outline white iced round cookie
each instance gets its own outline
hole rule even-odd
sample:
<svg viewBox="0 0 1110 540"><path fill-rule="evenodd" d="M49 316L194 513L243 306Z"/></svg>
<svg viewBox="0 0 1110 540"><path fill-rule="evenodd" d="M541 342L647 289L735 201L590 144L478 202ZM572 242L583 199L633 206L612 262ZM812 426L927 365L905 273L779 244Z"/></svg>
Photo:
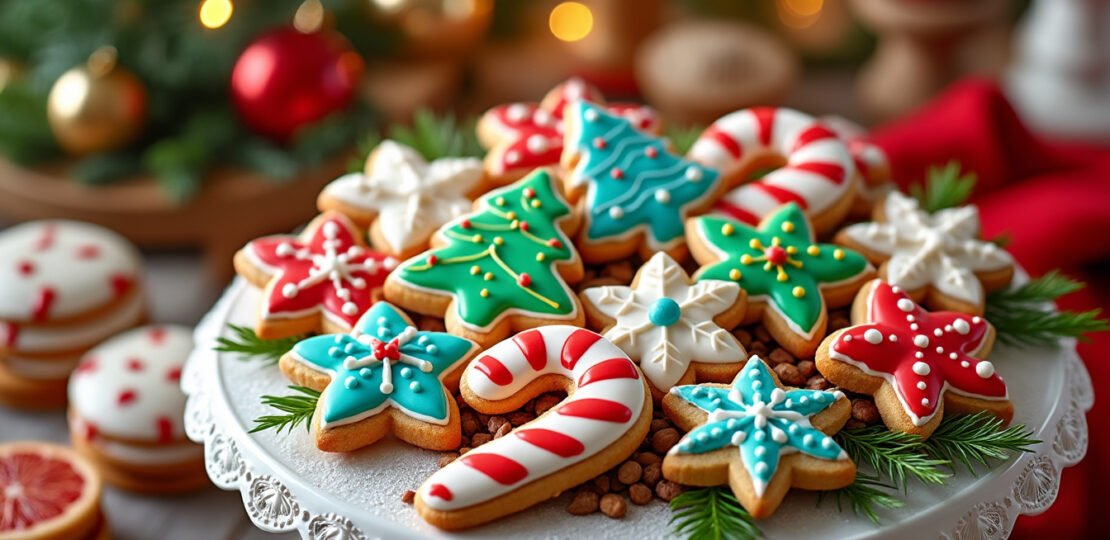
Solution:
<svg viewBox="0 0 1110 540"><path fill-rule="evenodd" d="M43 322L82 314L108 304L132 291L141 273L140 257L131 244L112 231L90 224L71 221L35 221L16 226L0 233L0 253L4 254L0 267L0 319L17 322Z"/></svg>
<svg viewBox="0 0 1110 540"><path fill-rule="evenodd" d="M392 252L400 252L426 243L434 232L447 222L471 210L473 203L465 196L476 188L482 180L482 161L475 158L443 158L428 162L412 148L390 140L385 140L370 154L366 172L348 174L330 183L323 191L324 196L359 209L372 211L378 214L377 223L382 236Z"/></svg>
<svg viewBox="0 0 1110 540"><path fill-rule="evenodd" d="M185 438L182 423L186 398L180 387L181 369L193 346L191 329L179 326L151 326L134 329L119 335L94 348L85 355L70 380L68 391L70 407L93 433L131 440L170 443Z"/></svg>

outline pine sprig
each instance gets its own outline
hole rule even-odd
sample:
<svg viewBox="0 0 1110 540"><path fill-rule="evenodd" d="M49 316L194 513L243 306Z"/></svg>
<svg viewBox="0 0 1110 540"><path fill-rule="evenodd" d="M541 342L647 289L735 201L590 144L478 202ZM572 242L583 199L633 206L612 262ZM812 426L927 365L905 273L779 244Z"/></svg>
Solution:
<svg viewBox="0 0 1110 540"><path fill-rule="evenodd" d="M705 130L705 126L695 124L688 126L668 126L665 131L666 138L670 141L673 151L677 154L686 154L696 141L701 134Z"/></svg>
<svg viewBox="0 0 1110 540"><path fill-rule="evenodd" d="M939 468L948 465L947 461L929 456L926 452L922 439L914 435L891 431L882 424L858 429L842 430L835 437L840 446L858 463L866 463L882 475L891 479L895 487L904 491L908 488L907 479L913 478L927 484L943 484L950 475Z"/></svg>
<svg viewBox="0 0 1110 540"><path fill-rule="evenodd" d="M743 540L760 538L762 534L754 519L740 504L728 487L719 487L698 488L687 490L670 501L669 506L673 513L670 523L676 536L700 540Z"/></svg>
<svg viewBox="0 0 1110 540"><path fill-rule="evenodd" d="M957 463L962 464L973 476L978 476L976 465L990 467L989 460L1005 460L1013 453L1032 452L1031 446L1039 444L1039 440L1032 438L1033 432L1023 425L1014 425L1004 428L1002 420L985 411L981 411L972 415L963 415L947 417L925 443L925 450L933 457L949 462L949 467L955 472Z"/></svg>
<svg viewBox="0 0 1110 540"><path fill-rule="evenodd" d="M278 410L285 414L260 416L254 420L256 425L248 433L254 433L272 429L279 433L288 428L290 431L301 424L305 425L306 430L310 428L312 419L321 393L306 387L296 385L287 387L299 394L281 396L265 395L261 398L262 403Z"/></svg>
<svg viewBox="0 0 1110 540"><path fill-rule="evenodd" d="M969 198L977 180L976 174L972 172L963 173L959 162L954 160L943 166L931 166L927 171L924 184L914 184L910 186L910 194L919 201L924 210L931 213L965 204Z"/></svg>
<svg viewBox="0 0 1110 540"><path fill-rule="evenodd" d="M460 120L451 114L440 116L429 109L419 109L414 115L412 126L396 125L387 130L388 137L413 148L429 160L447 157L481 157L483 152L475 133L476 120L472 118Z"/></svg>
<svg viewBox="0 0 1110 540"><path fill-rule="evenodd" d="M1056 271L1052 271L1039 278L1033 279L1021 286L1007 290L993 292L987 296L985 316L996 329L999 341L1007 345L1022 346L1041 346L1054 344L1061 338L1073 337L1082 338L1089 333L1107 331L1110 327L1099 309L1082 312L1058 311L1047 309L1044 304L1083 288L1083 283L1069 278Z"/></svg>
<svg viewBox="0 0 1110 540"><path fill-rule="evenodd" d="M233 335L233 337L218 337L215 351L239 354L242 360L260 359L271 365L276 364L282 355L292 349L294 345L303 339L303 335L269 340L260 338L252 328L233 324L227 324Z"/></svg>
<svg viewBox="0 0 1110 540"><path fill-rule="evenodd" d="M819 492L817 502L819 506L827 495L835 499L836 508L838 512L843 512L845 502L855 515L865 517L875 524L879 524L880 520L878 509L893 509L902 507L904 503L889 492L898 488L894 485L882 482L879 476L857 472L854 482L848 486L837 490Z"/></svg>

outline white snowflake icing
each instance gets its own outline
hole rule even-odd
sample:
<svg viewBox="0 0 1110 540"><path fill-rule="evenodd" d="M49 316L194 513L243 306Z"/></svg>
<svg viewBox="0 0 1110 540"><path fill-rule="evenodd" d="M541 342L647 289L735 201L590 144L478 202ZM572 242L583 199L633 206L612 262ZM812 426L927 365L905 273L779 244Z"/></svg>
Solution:
<svg viewBox="0 0 1110 540"><path fill-rule="evenodd" d="M748 355L731 333L717 325L712 319L733 306L741 292L739 286L731 282L708 280L690 284L688 275L678 263L664 253L657 253L638 272L634 287L608 286L589 288L584 293L585 300L608 318L615 320L615 324L603 335L637 361L648 380L658 389L665 391L674 386L694 361L705 363L741 363ZM656 324L652 319L652 309L661 302L671 304L669 324Z"/></svg>
<svg viewBox="0 0 1110 540"><path fill-rule="evenodd" d="M482 161L474 158L441 158L429 163L412 148L387 139L379 144L371 155L365 172L348 174L335 180L325 188L324 194L361 209L377 212L380 231L392 251L399 252L425 243L438 228L452 219L470 211L473 205L466 195L482 181Z"/></svg>
<svg viewBox="0 0 1110 540"><path fill-rule="evenodd" d="M931 215L920 208L916 200L896 192L891 192L886 198L883 209L886 221L862 223L847 227L843 233L866 248L891 256L886 268L887 282L911 290L929 286L950 297L978 304L982 298L982 286L974 272L1000 270L1014 263L1012 257L997 245L978 239L980 223L976 206L966 206L943 210Z"/></svg>

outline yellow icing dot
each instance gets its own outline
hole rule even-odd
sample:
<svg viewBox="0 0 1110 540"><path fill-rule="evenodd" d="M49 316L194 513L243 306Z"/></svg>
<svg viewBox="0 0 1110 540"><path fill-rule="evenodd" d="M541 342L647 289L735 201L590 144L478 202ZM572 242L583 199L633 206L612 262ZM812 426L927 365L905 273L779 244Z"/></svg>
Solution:
<svg viewBox="0 0 1110 540"><path fill-rule="evenodd" d="M735 280L740 280L742 276L742 274L739 270L734 268L734 269L730 270L729 275L730 279Z"/></svg>
<svg viewBox="0 0 1110 540"><path fill-rule="evenodd" d="M721 233L726 236L733 234L734 230L734 229L733 225L729 224L724 224L721 228Z"/></svg>
<svg viewBox="0 0 1110 540"><path fill-rule="evenodd" d="M777 280L780 282L785 282L789 280L789 276L784 272L780 272L777 276Z"/></svg>
<svg viewBox="0 0 1110 540"><path fill-rule="evenodd" d="M842 260L846 257L844 251L840 249L836 249L833 254L835 260Z"/></svg>
<svg viewBox="0 0 1110 540"><path fill-rule="evenodd" d="M508 218L508 219L512 220L517 218L517 213L516 215L515 211L510 211L506 214Z"/></svg>
<svg viewBox="0 0 1110 540"><path fill-rule="evenodd" d="M794 231L795 227L793 223L789 221L786 221L782 223L781 228L783 232L789 233Z"/></svg>
<svg viewBox="0 0 1110 540"><path fill-rule="evenodd" d="M537 199L533 199L532 201L531 199L530 205L534 208L540 208L542 205L541 201Z"/></svg>
<svg viewBox="0 0 1110 540"><path fill-rule="evenodd" d="M499 206L503 206L506 204L506 200L502 197L497 197L495 200L495 204Z"/></svg>
<svg viewBox="0 0 1110 540"><path fill-rule="evenodd" d="M543 253L537 253L535 259L536 257L536 261L541 262L543 262L545 258L545 254Z"/></svg>
<svg viewBox="0 0 1110 540"><path fill-rule="evenodd" d="M491 272L486 272L484 275L484 279L487 281L492 281L495 277L493 273Z"/></svg>
<svg viewBox="0 0 1110 540"><path fill-rule="evenodd" d="M789 246L785 249L787 253L792 255L797 253L798 249L794 246Z"/></svg>
<svg viewBox="0 0 1110 540"><path fill-rule="evenodd" d="M504 244L504 239L499 236L495 236L493 240L494 244L500 246Z"/></svg>
<svg viewBox="0 0 1110 540"><path fill-rule="evenodd" d="M810 245L807 249L807 254L811 256L816 256L820 254L820 250L818 246L814 245Z"/></svg>
<svg viewBox="0 0 1110 540"><path fill-rule="evenodd" d="M740 258L740 262L745 265L749 265L753 262L753 258L749 255L747 254L743 254Z"/></svg>
<svg viewBox="0 0 1110 540"><path fill-rule="evenodd" d="M772 238L772 245L777 247L781 245L781 239L776 236Z"/></svg>
<svg viewBox="0 0 1110 540"><path fill-rule="evenodd" d="M754 239L750 240L749 245L752 249L761 249L764 247L763 246L759 239Z"/></svg>
<svg viewBox="0 0 1110 540"><path fill-rule="evenodd" d="M490 293L488 289L484 288L480 291L480 295L484 298L488 297Z"/></svg>
<svg viewBox="0 0 1110 540"><path fill-rule="evenodd" d="M514 220L510 223L510 227L512 230L516 230L519 226L519 220Z"/></svg>
<svg viewBox="0 0 1110 540"><path fill-rule="evenodd" d="M799 286L793 288L792 292L793 296L797 298L801 298L805 296L805 289Z"/></svg>
<svg viewBox="0 0 1110 540"><path fill-rule="evenodd" d="M472 238L473 242L476 243L480 243L484 242L484 238L483 235L479 234L475 234Z"/></svg>
<svg viewBox="0 0 1110 540"><path fill-rule="evenodd" d="M470 273L473 275L477 275L477 274L481 273L481 268L477 265L475 265L470 268Z"/></svg>

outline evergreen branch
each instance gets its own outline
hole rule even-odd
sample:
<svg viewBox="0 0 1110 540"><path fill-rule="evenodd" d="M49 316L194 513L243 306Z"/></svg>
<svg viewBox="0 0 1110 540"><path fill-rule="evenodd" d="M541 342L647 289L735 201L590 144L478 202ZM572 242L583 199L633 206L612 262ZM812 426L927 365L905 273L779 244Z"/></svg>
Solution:
<svg viewBox="0 0 1110 540"><path fill-rule="evenodd" d="M312 419L321 393L307 387L291 385L289 389L301 394L280 396L266 395L262 396L261 400L263 404L278 410L286 414L260 416L254 420L256 425L248 433L254 433L272 429L279 433L288 427L290 431L301 424L305 425L306 430L310 429Z"/></svg>
<svg viewBox="0 0 1110 540"><path fill-rule="evenodd" d="M985 410L971 415L962 415L946 417L937 429L925 443L925 451L931 456L949 462L949 467L955 472L957 462L963 464L972 475L978 476L975 465L990 466L989 460L1003 460L1009 458L1011 453L1032 452L1031 446L1039 444L1039 440L1032 438L1033 432L1023 425L1013 425L1003 429L1003 421Z"/></svg>
<svg viewBox="0 0 1110 540"><path fill-rule="evenodd" d="M908 488L907 479L912 477L926 484L943 484L950 475L937 467L948 465L947 461L933 458L926 454L921 438L910 434L891 431L882 424L858 429L842 430L835 437L840 446L858 463L866 463L880 474L890 478L894 486L904 491Z"/></svg>
<svg viewBox="0 0 1110 540"><path fill-rule="evenodd" d="M439 116L429 109L419 109L414 115L412 126L396 125L386 130L389 137L416 150L429 161L445 157L481 157L483 153L475 132L476 119L471 118L460 121L453 115Z"/></svg>
<svg viewBox="0 0 1110 540"><path fill-rule="evenodd" d="M762 534L756 522L740 504L728 487L696 488L685 491L670 501L669 506L673 513L670 523L676 536L700 540L744 540L760 538Z"/></svg>
<svg viewBox="0 0 1110 540"><path fill-rule="evenodd" d="M665 131L664 135L669 141L674 153L682 155L686 154L696 141L700 135L704 132L706 126L696 125L684 126L686 127L672 126L668 126Z"/></svg>
<svg viewBox="0 0 1110 540"><path fill-rule="evenodd" d="M977 180L976 174L972 172L962 173L960 163L953 160L944 166L932 166L927 170L925 184L914 184L910 186L910 194L919 201L924 210L931 213L965 204L969 198Z"/></svg>
<svg viewBox="0 0 1110 540"><path fill-rule="evenodd" d="M876 525L880 523L878 509L894 509L902 507L905 503L889 492L898 488L893 485L882 482L879 476L857 472L855 480L849 486L836 490L819 492L817 502L819 506L827 495L834 498L838 513L843 511L843 501L846 500L854 515L863 515Z"/></svg>
<svg viewBox="0 0 1110 540"><path fill-rule="evenodd" d="M1054 345L1058 339L1070 337L1083 338L1085 334L1106 331L1110 328L1098 309L1082 312L1058 311L1046 308L1043 304L1054 301L1061 296L1080 290L1084 287L1083 283L1069 278L1056 271L1052 271L1017 288L993 292L987 296L985 316L996 329L999 341L1007 345L1024 346Z"/></svg>
<svg viewBox="0 0 1110 540"><path fill-rule="evenodd" d="M218 337L217 346L213 349L218 352L238 353L241 359L245 360L259 358L271 365L276 364L282 355L292 349L294 345L303 339L303 335L269 340L260 338L252 328L233 324L227 324L234 337Z"/></svg>

